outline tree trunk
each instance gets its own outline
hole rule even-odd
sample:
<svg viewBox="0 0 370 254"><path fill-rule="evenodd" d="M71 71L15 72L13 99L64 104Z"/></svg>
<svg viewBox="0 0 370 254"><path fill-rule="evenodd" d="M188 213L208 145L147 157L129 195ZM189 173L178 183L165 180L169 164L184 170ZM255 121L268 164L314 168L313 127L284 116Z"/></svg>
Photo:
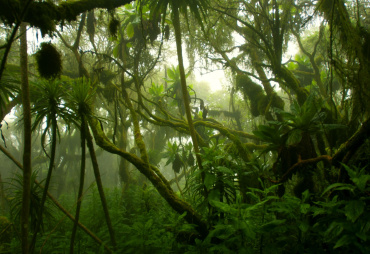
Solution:
<svg viewBox="0 0 370 254"><path fill-rule="evenodd" d="M202 163L198 142L196 135L196 131L193 122L190 108L190 104L188 96L185 71L184 69L182 51L182 43L180 23L179 15L179 11L177 6L173 6L172 10L173 12L173 26L174 24L176 43L178 60L180 75L182 92L185 109L186 114L190 132L193 144L194 151L196 156L197 163L200 170L203 170ZM202 171L201 175L203 182L206 175ZM207 193L206 188L204 188L205 196Z"/></svg>
<svg viewBox="0 0 370 254"><path fill-rule="evenodd" d="M27 38L26 34L27 30L27 23L22 23L20 27L21 36L20 39L20 56L21 78L22 100L23 110L24 132L24 142L23 165L24 170L23 173L23 191L22 204L21 227L22 252L25 254L29 253L28 239L29 221L30 200L31 194L31 176L32 172L31 165L31 119L30 100L28 79Z"/></svg>
<svg viewBox="0 0 370 254"><path fill-rule="evenodd" d="M46 179L41 202L41 207L39 213L39 218L42 218L45 203L48 190L50 183L52 172L54 166L56 150L57 126L56 112L52 112L51 114L52 128L52 134L51 152L49 166L48 173ZM33 253L37 237L38 231L40 230L41 220L37 222L36 230L32 238L32 239L30 247L30 252Z"/></svg>
<svg viewBox="0 0 370 254"><path fill-rule="evenodd" d="M98 189L102 204L104 213L112 244L114 249L115 249L117 245L116 243L115 236L110 217L108 209L107 203L104 192L98 164L91 135L89 130L87 126L86 131L86 139L91 159L95 177Z"/></svg>
<svg viewBox="0 0 370 254"><path fill-rule="evenodd" d="M80 213L80 212L82 201L84 183L85 173L86 152L86 129L85 122L86 122L83 116L81 116L81 131L80 129L81 137L81 164L80 181L78 195L77 199L77 203L75 219L71 237L70 248L70 254L72 254L74 250L74 242L77 230Z"/></svg>

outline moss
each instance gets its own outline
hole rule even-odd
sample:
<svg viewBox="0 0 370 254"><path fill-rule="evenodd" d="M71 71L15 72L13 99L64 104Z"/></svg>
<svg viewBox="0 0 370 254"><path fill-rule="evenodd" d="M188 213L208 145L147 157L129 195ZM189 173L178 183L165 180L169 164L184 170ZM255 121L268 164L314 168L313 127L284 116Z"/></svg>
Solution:
<svg viewBox="0 0 370 254"><path fill-rule="evenodd" d="M264 115L265 109L268 103L267 97L266 96L261 86L255 83L246 75L237 75L236 80L236 88L242 92L245 100L250 100L251 114L256 117L260 115Z"/></svg>
<svg viewBox="0 0 370 254"><path fill-rule="evenodd" d="M29 17L33 21L31 25L40 29L43 36L47 34L51 34L51 32L55 31L55 24L54 20L57 15L55 5L49 2L43 2L38 5L30 5L29 15L28 16L32 15L33 16Z"/></svg>
<svg viewBox="0 0 370 254"><path fill-rule="evenodd" d="M117 38L117 34L120 23L119 20L114 17L112 17L109 23L108 30L109 30L109 34L115 38Z"/></svg>
<svg viewBox="0 0 370 254"><path fill-rule="evenodd" d="M41 43L41 48L35 55L39 73L41 77L48 79L53 79L60 75L62 71L62 66L61 55L51 43Z"/></svg>

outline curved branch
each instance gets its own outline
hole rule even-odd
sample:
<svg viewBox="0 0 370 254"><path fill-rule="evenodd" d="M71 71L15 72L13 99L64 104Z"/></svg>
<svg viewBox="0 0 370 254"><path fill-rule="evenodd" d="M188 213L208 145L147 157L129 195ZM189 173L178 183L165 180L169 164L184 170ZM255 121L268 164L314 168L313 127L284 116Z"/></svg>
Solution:
<svg viewBox="0 0 370 254"><path fill-rule="evenodd" d="M89 120L90 126L93 132L96 144L103 149L111 153L116 154L120 156L125 159L131 163L150 181L160 194L168 203L174 210L180 214L186 213L185 218L188 223L195 224L197 225L197 229L201 236L204 237L208 234L207 224L203 220L200 214L192 208L190 204L185 201L181 200L175 193L172 188L170 188L168 183L162 181L161 177L158 176L159 169L152 165L146 163L141 159L135 155L127 152L119 148L109 141L102 130L100 125L97 119L90 118Z"/></svg>

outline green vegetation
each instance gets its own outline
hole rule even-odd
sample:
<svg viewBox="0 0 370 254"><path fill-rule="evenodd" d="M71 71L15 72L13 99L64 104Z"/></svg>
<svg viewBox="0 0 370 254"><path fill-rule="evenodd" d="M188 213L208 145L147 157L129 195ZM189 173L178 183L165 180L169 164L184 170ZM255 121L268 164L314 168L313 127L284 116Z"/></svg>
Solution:
<svg viewBox="0 0 370 254"><path fill-rule="evenodd" d="M300 1L214 0L171 1L173 0L109 1L82 0L72 1L0 1L0 74L0 162L0 253L316 253L370 253L370 246L370 103L369 5L366 1L323 0L314 2ZM213 90L213 80L199 82L199 74L221 69L226 78L219 90Z"/></svg>

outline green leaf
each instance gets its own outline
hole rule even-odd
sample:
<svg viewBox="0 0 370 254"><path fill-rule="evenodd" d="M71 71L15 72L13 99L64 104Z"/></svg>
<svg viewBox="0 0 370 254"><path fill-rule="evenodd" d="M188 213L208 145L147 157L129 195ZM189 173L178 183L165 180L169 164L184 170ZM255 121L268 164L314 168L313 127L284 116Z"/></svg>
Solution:
<svg viewBox="0 0 370 254"><path fill-rule="evenodd" d="M120 44L118 44L114 47L113 52L113 56L116 58L118 58L118 55Z"/></svg>
<svg viewBox="0 0 370 254"><path fill-rule="evenodd" d="M332 189L336 189L337 191L339 186L341 190L345 189L348 190L352 190L353 188L354 187L349 184L337 183L335 183L329 186L323 191L322 196L327 192L331 190Z"/></svg>
<svg viewBox="0 0 370 254"><path fill-rule="evenodd" d="M343 235L336 243L334 247L334 249L338 248L342 246L347 245L356 241L357 240L353 237L355 236L347 235Z"/></svg>
<svg viewBox="0 0 370 254"><path fill-rule="evenodd" d="M360 215L364 212L365 204L363 201L357 200L351 200L353 201L349 201L347 205L345 207L345 214L350 221L355 222Z"/></svg>
<svg viewBox="0 0 370 254"><path fill-rule="evenodd" d="M310 196L311 196L309 192L309 190L307 190L303 192L302 195L302 202L307 202Z"/></svg>
<svg viewBox="0 0 370 254"><path fill-rule="evenodd" d="M205 175L204 184L208 191L209 190L210 190L213 185L214 184L216 180L216 176L213 174L206 172Z"/></svg>
<svg viewBox="0 0 370 254"><path fill-rule="evenodd" d="M228 174L231 175L235 173L230 169L223 166L218 166L216 167L217 171L218 171L222 173Z"/></svg>
<svg viewBox="0 0 370 254"><path fill-rule="evenodd" d="M295 129L291 131L286 142L286 143L288 146L297 144L301 141L302 137L302 130L298 129Z"/></svg>
<svg viewBox="0 0 370 254"><path fill-rule="evenodd" d="M216 208L222 212L229 213L233 210L231 208L228 204L214 200L212 200L208 202L212 205L210 206L212 206Z"/></svg>
<svg viewBox="0 0 370 254"><path fill-rule="evenodd" d="M300 209L301 213L303 214L307 214L308 213L310 208L310 204L301 204Z"/></svg>
<svg viewBox="0 0 370 254"><path fill-rule="evenodd" d="M323 124L323 128L327 131L329 130L340 129L346 129L347 127L346 125L338 124Z"/></svg>
<svg viewBox="0 0 370 254"><path fill-rule="evenodd" d="M357 231L356 236L362 240L363 241L367 241L368 237L366 233L364 232L358 232Z"/></svg>
<svg viewBox="0 0 370 254"><path fill-rule="evenodd" d="M273 230L279 226L285 223L287 221L285 220L274 220L265 224L261 227L262 232L269 232Z"/></svg>
<svg viewBox="0 0 370 254"><path fill-rule="evenodd" d="M134 28L132 23L129 23L126 29L127 35L130 39L131 38L134 36Z"/></svg>
<svg viewBox="0 0 370 254"><path fill-rule="evenodd" d="M213 189L209 192L208 196L208 200L209 202L212 201L219 201L220 199L220 190L218 189Z"/></svg>
<svg viewBox="0 0 370 254"><path fill-rule="evenodd" d="M303 232L307 232L309 230L310 226L308 222L304 221L299 224L299 229Z"/></svg>
<svg viewBox="0 0 370 254"><path fill-rule="evenodd" d="M362 176L357 178L353 178L352 180L361 191L365 191L366 186L367 184L370 180L370 175L364 175Z"/></svg>
<svg viewBox="0 0 370 254"><path fill-rule="evenodd" d="M174 81L176 80L176 76L174 71L170 68L168 69L167 70L167 74L170 79Z"/></svg>
<svg viewBox="0 0 370 254"><path fill-rule="evenodd" d="M151 228L153 224L153 220L151 219L150 219L146 222L145 227L146 229L150 229Z"/></svg>

